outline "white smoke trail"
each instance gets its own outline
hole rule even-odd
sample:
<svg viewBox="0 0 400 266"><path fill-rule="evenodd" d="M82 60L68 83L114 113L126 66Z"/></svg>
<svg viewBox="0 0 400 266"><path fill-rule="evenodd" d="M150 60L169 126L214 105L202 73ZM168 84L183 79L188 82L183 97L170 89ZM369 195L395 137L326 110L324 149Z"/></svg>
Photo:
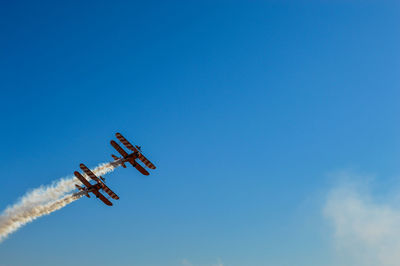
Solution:
<svg viewBox="0 0 400 266"><path fill-rule="evenodd" d="M75 193L77 194L69 194L58 200L49 202L45 205L40 205L33 208L28 209L23 212L19 212L19 210L7 209L1 217L0 215L0 222L1 226L0 231L0 242L4 240L8 235L14 232L21 227L26 224L40 217L40 216L47 215L59 209L76 200L80 198L83 194Z"/></svg>
<svg viewBox="0 0 400 266"><path fill-rule="evenodd" d="M78 193L70 194L75 188L75 184L80 182L74 177L63 178L48 186L41 186L27 193L15 204L6 208L4 212L0 214L0 243L11 233L14 232L19 228L24 225L43 215L47 215L59 209L80 198L84 193ZM119 165L115 163L104 163L91 170L97 175L103 175L112 171Z"/></svg>

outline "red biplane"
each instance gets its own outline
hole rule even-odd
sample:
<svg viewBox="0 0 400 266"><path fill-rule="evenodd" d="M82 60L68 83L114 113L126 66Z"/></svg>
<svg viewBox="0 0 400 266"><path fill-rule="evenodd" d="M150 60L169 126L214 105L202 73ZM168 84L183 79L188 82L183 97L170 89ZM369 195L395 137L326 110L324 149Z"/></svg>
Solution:
<svg viewBox="0 0 400 266"><path fill-rule="evenodd" d="M101 189L107 193L110 197L116 200L120 199L119 198L114 192L105 185L103 177L98 178L92 171L83 164L80 164L80 168L82 169L85 174L93 180L97 182L96 184L92 184L83 176L78 172L76 171L75 170L74 175L87 187L82 187L76 184L75 185L79 190L85 192L85 195L90 198L89 192L93 193L96 197L103 201L106 205L110 206L114 205L100 192Z"/></svg>
<svg viewBox="0 0 400 266"><path fill-rule="evenodd" d="M140 172L144 175L149 175L149 172L142 167L136 160L137 159L138 159L144 163L148 168L152 169L156 169L156 167L142 154L140 146L134 146L119 133L116 133L116 136L120 142L130 150L133 152L128 154L121 146L120 146L113 140L110 141L111 145L122 155L122 159L114 155L112 155L115 161L113 162L120 164L126 169L125 162L128 162Z"/></svg>

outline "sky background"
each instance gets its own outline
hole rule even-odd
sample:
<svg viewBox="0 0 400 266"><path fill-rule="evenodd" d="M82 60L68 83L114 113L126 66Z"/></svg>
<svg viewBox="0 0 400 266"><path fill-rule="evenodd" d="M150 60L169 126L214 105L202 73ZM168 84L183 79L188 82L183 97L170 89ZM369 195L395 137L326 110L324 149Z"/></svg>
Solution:
<svg viewBox="0 0 400 266"><path fill-rule="evenodd" d="M147 178L132 168L120 169L106 176L109 185L121 198L111 208L94 199L83 198L48 216L40 218L12 235L0 245L0 265L194 265L198 266L225 265L358 265L351 253L344 256L337 242L336 211L330 211L335 197L329 197L339 182L368 183L358 199L364 199L375 208L392 206L397 220L397 209L391 205L400 185L400 140L399 136L400 4L396 1L271 1L148 1L144 2L102 1L6 1L0 6L0 107L2 147L0 153L0 210L12 204L28 190L72 174L82 162L91 167L110 160L114 151L108 143L118 131L133 143L138 144L157 167Z"/></svg>

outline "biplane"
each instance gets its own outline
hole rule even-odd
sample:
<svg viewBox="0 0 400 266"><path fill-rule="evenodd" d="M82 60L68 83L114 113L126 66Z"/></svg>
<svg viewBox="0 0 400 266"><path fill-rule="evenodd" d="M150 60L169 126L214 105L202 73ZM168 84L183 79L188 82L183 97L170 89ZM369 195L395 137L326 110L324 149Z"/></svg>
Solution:
<svg viewBox="0 0 400 266"><path fill-rule="evenodd" d="M151 169L156 169L155 165L152 163L142 154L140 146L134 146L119 133L115 134L118 140L127 148L132 152L128 154L122 147L113 140L110 141L111 145L122 155L122 159L112 154L112 158L113 157L115 161L113 162L116 163L120 164L125 168L126 168L125 163L128 162L134 167L141 173L144 175L149 175L149 172L140 165L136 160L137 159L138 159L146 166Z"/></svg>
<svg viewBox="0 0 400 266"><path fill-rule="evenodd" d="M76 184L75 185L78 189L79 190L84 192L86 196L90 198L90 197L89 193L93 193L93 194L107 205L112 207L113 203L103 195L100 191L101 190L102 190L107 193L110 197L116 200L120 199L119 198L108 186L106 186L104 182L105 180L104 178L100 176L98 177L88 168L83 164L80 164L80 167L85 174L93 180L96 181L96 184L92 184L83 176L80 173L76 171L74 173L75 176L82 182L85 187L82 187Z"/></svg>

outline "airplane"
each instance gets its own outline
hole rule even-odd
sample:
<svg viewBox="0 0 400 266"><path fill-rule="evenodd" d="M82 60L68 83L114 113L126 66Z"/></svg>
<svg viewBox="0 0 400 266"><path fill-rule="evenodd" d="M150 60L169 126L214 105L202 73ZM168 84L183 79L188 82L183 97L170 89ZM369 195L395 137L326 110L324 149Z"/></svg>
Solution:
<svg viewBox="0 0 400 266"><path fill-rule="evenodd" d="M78 190L83 191L88 198L90 198L89 192L93 193L97 198L98 198L106 204L106 205L110 206L114 205L100 192L101 189L107 193L110 197L116 200L120 199L119 198L110 188L107 187L103 181L106 180L102 177L98 178L92 171L83 164L80 164L80 168L82 169L84 173L92 179L97 182L96 184L92 184L83 176L77 171L74 172L74 175L87 187L82 187L76 184L75 185Z"/></svg>
<svg viewBox="0 0 400 266"><path fill-rule="evenodd" d="M114 163L121 164L126 169L125 162L128 162L134 167L141 173L144 175L149 175L149 172L140 165L136 160L137 159L138 159L144 163L148 168L152 169L156 169L156 167L142 154L140 146L134 146L119 133L114 134L120 142L125 145L128 149L132 151L132 153L128 154L124 149L113 140L110 141L111 145L123 156L120 158L112 154L111 156L115 159Z"/></svg>

